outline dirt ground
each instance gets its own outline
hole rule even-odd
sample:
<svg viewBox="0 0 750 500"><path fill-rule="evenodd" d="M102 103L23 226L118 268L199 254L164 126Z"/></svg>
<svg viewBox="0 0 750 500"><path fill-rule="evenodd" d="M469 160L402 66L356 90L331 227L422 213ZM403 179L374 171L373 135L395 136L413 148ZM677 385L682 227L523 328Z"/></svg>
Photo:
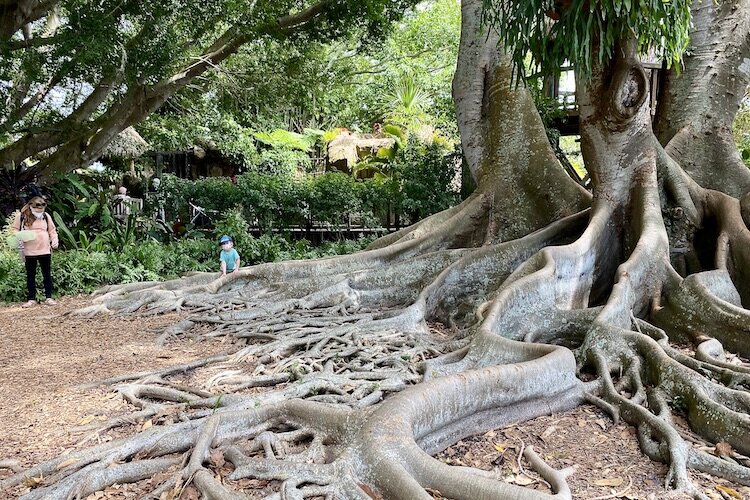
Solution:
<svg viewBox="0 0 750 500"><path fill-rule="evenodd" d="M74 432L74 427L129 413L133 409L107 388L79 389L75 386L102 380L114 376L172 366L227 350L229 346L219 341L199 343L180 341L158 348L154 342L159 328L180 320L179 314L134 319L107 317L84 319L61 315L67 311L87 305L88 298L63 298L57 306L39 306L27 310L14 305L0 306L0 460L12 459L25 468L81 447L113 439L143 423L135 421L132 427L97 435ZM568 479L575 498L592 500L612 498L633 499L660 499L669 497L663 486L666 467L650 461L639 451L634 429L622 423L615 426L608 417L593 407L583 406L569 412L541 417L531 421L462 440L440 453L439 458L449 464L473 467L492 472L498 479L546 492L550 490L518 455L526 446L533 445L538 454L555 468L576 466L576 473ZM750 499L750 488L698 473L693 478L710 499ZM138 498L158 477L140 484L112 486L103 493L88 498ZM267 493L276 488L264 481L243 480L247 484L233 485ZM25 488L0 493L0 498L16 498ZM224 477L230 464L215 464L217 475ZM196 490L187 488L180 498L196 499ZM10 470L0 470L0 478L9 476ZM432 491L433 497L441 499L440 492Z"/></svg>

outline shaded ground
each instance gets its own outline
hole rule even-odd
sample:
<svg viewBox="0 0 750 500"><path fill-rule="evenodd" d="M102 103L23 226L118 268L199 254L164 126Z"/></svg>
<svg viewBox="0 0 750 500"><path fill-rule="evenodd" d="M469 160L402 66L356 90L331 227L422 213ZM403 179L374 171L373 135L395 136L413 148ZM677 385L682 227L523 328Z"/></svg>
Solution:
<svg viewBox="0 0 750 500"><path fill-rule="evenodd" d="M614 426L611 419L597 408L590 406L581 406L566 413L540 417L517 426L491 431L482 436L476 436L460 441L442 452L438 457L452 465L475 467L492 472L505 481L549 492L547 485L523 460L519 465L518 456L530 444L551 466L559 469L575 466L577 472L567 479L575 498L592 500L610 498L634 499L691 498L674 494L670 497L664 488L664 480L667 469L665 465L651 461L639 450L635 429L623 423ZM710 499L750 499L750 488L694 471L690 473L694 481ZM433 497L444 498L434 491Z"/></svg>
<svg viewBox="0 0 750 500"><path fill-rule="evenodd" d="M0 306L0 459L12 459L26 467L98 441L107 441L146 426L164 424L169 415L98 434L76 433L75 427L133 411L116 394L105 388L78 390L75 386L118 375L176 365L226 350L229 346L220 341L199 343L187 341L169 343L161 349L154 343L159 327L179 321L179 314L133 319L107 317L92 319L60 317L61 313L87 304L87 298L65 298L55 307L41 306L28 310L15 306ZM666 468L650 461L639 451L634 429L624 424L614 426L608 417L595 408L584 406L567 413L541 417L521 425L493 431L460 441L440 454L439 458L452 465L467 466L490 471L506 481L548 491L543 482L518 456L524 447L531 445L555 468L577 465L577 472L568 479L575 498L661 499L667 497L663 485ZM711 499L750 499L750 488L696 473L694 479ZM116 485L88 498L140 498L142 492L152 490L163 478L153 478L133 485ZM261 498L277 488L265 481L245 480L233 487L255 489L253 497ZM217 459L212 468L223 478L231 472L231 465ZM211 372L193 376L186 375L192 385L200 385ZM181 499L198 499L196 490L189 487L181 491ZM31 485L10 492L13 498ZM0 469L0 479L11 472ZM442 498L438 492L432 492L435 498Z"/></svg>
<svg viewBox="0 0 750 500"><path fill-rule="evenodd" d="M89 300L80 298L63 298L57 306L39 306L28 310L15 306L0 307L0 437L0 459L15 459L24 467L54 457L74 446L87 436L83 434L71 434L70 429L109 416L129 412L132 408L106 388L78 391L75 386L145 369L172 366L224 350L228 347L218 342L212 344L184 342L160 348L154 344L155 334L152 330L179 320L177 314L135 319L104 317L93 319L59 317L60 313L87 305ZM114 436L108 435L100 438L107 441Z"/></svg>

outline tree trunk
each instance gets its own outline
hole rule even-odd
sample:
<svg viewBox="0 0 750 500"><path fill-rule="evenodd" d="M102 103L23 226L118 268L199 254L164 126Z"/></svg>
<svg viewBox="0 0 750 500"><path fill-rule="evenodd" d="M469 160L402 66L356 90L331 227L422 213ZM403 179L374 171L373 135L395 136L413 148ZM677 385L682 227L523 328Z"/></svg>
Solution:
<svg viewBox="0 0 750 500"><path fill-rule="evenodd" d="M739 199L750 190L750 171L743 162L737 150L732 134L732 123L750 82L750 0L737 0L717 2L695 0L691 9L695 28L691 33L690 45L684 59L684 69L673 68L665 76L655 123L657 136L669 154L679 159L682 167L692 178L704 187L721 191Z"/></svg>
<svg viewBox="0 0 750 500"><path fill-rule="evenodd" d="M531 96L522 82L513 81L513 71L507 55L498 50L498 36L493 32L482 31L481 16L482 2L477 0L462 1L462 32L457 66L453 84L453 94L464 156L478 187L475 192L487 198L492 207L490 226L491 240L502 241L517 238L545 226L553 221L584 209L590 204L590 194L569 177L561 167L549 143L542 123Z"/></svg>

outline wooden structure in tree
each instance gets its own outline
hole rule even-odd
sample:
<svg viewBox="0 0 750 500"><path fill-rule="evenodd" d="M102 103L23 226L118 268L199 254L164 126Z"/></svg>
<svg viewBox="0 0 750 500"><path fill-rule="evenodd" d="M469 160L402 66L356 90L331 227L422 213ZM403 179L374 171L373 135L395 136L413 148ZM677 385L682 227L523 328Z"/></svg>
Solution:
<svg viewBox="0 0 750 500"><path fill-rule="evenodd" d="M552 127L560 131L561 135L579 135L579 112L576 98L574 78L574 68L570 66L560 68L560 73L547 79L544 86L544 96L556 99L566 115L552 120ZM664 65L655 58L648 58L642 63L649 83L649 102L652 116L655 114L659 96L660 84L660 74Z"/></svg>

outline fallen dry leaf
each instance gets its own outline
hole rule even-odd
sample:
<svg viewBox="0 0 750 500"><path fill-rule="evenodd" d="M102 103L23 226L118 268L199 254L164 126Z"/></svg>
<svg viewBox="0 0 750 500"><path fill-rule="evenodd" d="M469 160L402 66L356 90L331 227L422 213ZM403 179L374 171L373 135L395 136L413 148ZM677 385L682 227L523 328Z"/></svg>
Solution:
<svg viewBox="0 0 750 500"><path fill-rule="evenodd" d="M726 442L720 442L715 445L715 452L717 456L724 457L731 457L733 454L733 450L730 444Z"/></svg>
<svg viewBox="0 0 750 500"><path fill-rule="evenodd" d="M257 489L266 487L270 481L265 480L255 479L242 479L237 482L239 487L244 488L257 488Z"/></svg>
<svg viewBox="0 0 750 500"><path fill-rule="evenodd" d="M592 483L598 486L609 487L616 487L622 485L624 481L622 478L609 478L605 479L601 479L595 481Z"/></svg>
<svg viewBox="0 0 750 500"><path fill-rule="evenodd" d="M59 464L56 466L56 470L60 470L65 468L77 462L79 460L75 459L71 459L64 461Z"/></svg>
<svg viewBox="0 0 750 500"><path fill-rule="evenodd" d="M501 443L494 443L494 447L498 452L502 453L507 449L508 445L508 443L507 442L503 442Z"/></svg>
<svg viewBox="0 0 750 500"><path fill-rule="evenodd" d="M729 487L721 485L715 485L716 489L730 496L739 500L743 498L741 494L735 490Z"/></svg>
<svg viewBox="0 0 750 500"><path fill-rule="evenodd" d="M80 421L78 425L86 425L90 423L97 418L96 415L87 415Z"/></svg>
<svg viewBox="0 0 750 500"><path fill-rule="evenodd" d="M224 465L225 461L223 453L219 450L212 450L209 454L209 461L215 469L219 469Z"/></svg>
<svg viewBox="0 0 750 500"><path fill-rule="evenodd" d="M527 486L532 484L536 482L536 481L522 474L517 474L513 476L508 476L505 480L506 482L516 484L522 486Z"/></svg>
<svg viewBox="0 0 750 500"><path fill-rule="evenodd" d="M147 430L148 429L153 426L153 421L150 419L145 422L144 423L141 429L143 431Z"/></svg>
<svg viewBox="0 0 750 500"><path fill-rule="evenodd" d="M558 428L556 428L558 427L553 425L546 428L544 432L541 434L540 438L544 441L546 442L548 437L554 433Z"/></svg>
<svg viewBox="0 0 750 500"><path fill-rule="evenodd" d="M44 477L40 475L41 476L35 477L28 477L24 479L22 484L27 487L32 489L40 486L45 483L44 482Z"/></svg>
<svg viewBox="0 0 750 500"><path fill-rule="evenodd" d="M179 497L179 500L200 500L200 492L193 486L189 484L182 492Z"/></svg>

